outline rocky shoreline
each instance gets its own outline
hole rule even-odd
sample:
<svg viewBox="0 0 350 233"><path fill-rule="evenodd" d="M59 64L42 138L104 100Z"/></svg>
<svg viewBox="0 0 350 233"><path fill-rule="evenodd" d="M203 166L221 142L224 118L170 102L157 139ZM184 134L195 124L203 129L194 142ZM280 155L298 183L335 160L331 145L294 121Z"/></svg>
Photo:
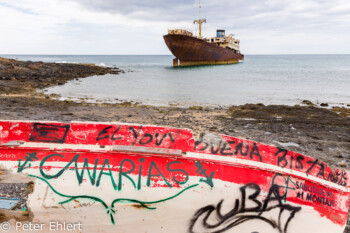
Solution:
<svg viewBox="0 0 350 233"><path fill-rule="evenodd" d="M55 85L60 85L70 80L94 75L117 74L124 71L114 68L106 68L93 65L75 64L65 64L34 62L24 62L11 59L0 58L0 120L39 120L68 122L73 121L105 121L159 125L194 129L194 133L198 138L201 133L212 132L245 138L281 147L319 159L336 168L349 169L350 163L350 109L345 107L337 107L329 108L325 102L322 107L314 106L311 102L305 101L302 105L292 106L274 105L266 106L262 104L248 104L241 106L233 106L228 109L216 108L190 107L190 108L145 106L128 102L116 104L92 103L78 103L71 101L60 101L44 94L37 94L37 90Z"/></svg>
<svg viewBox="0 0 350 233"><path fill-rule="evenodd" d="M0 94L31 94L37 90L57 85L62 85L68 81L80 78L96 75L113 74L117 74L124 71L117 68L102 67L91 64L54 63L23 61L19 61L14 59L0 58Z"/></svg>

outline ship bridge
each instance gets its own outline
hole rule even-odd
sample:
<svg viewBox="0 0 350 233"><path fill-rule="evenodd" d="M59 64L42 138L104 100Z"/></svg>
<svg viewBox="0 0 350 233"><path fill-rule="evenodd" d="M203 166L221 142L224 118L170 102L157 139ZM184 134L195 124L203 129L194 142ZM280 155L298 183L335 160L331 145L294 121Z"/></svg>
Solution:
<svg viewBox="0 0 350 233"><path fill-rule="evenodd" d="M209 43L215 44L221 47L231 49L239 53L240 49L240 40L234 38L235 34L231 34L227 36L225 34L225 30L219 29L218 28L216 35L216 37L206 38L204 38L205 41Z"/></svg>

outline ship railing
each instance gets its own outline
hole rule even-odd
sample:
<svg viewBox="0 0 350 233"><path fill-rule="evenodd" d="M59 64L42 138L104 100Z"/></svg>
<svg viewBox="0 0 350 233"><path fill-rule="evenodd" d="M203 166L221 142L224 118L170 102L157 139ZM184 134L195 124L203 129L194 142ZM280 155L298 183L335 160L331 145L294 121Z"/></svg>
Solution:
<svg viewBox="0 0 350 233"><path fill-rule="evenodd" d="M179 29L188 31L192 33L193 33L193 30L189 28L183 27L169 27L168 30L172 30Z"/></svg>

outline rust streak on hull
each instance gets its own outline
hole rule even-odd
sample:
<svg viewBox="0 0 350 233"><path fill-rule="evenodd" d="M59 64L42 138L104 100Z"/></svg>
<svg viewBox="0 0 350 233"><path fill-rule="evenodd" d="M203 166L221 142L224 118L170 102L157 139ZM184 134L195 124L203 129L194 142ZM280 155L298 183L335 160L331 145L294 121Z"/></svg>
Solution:
<svg viewBox="0 0 350 233"><path fill-rule="evenodd" d="M214 44L209 43L201 39L196 38L191 36L183 35L169 34L164 36L165 42L172 53L176 58L180 60L180 66L206 65L231 64L238 63L239 61L245 59L243 55L232 50L220 47ZM175 61L172 65L176 66Z"/></svg>
<svg viewBox="0 0 350 233"><path fill-rule="evenodd" d="M239 62L238 59L234 59L230 60L216 61L181 61L180 59L180 66L188 66L205 65L220 65L231 64L235 64Z"/></svg>

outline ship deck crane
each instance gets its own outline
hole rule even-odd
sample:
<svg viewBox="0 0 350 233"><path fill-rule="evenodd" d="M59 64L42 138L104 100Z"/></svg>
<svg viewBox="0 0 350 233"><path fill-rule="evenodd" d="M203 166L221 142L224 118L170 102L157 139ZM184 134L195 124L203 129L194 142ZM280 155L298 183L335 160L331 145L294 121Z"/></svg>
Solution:
<svg viewBox="0 0 350 233"><path fill-rule="evenodd" d="M206 19L201 19L200 14L201 5L200 0L199 1L199 20L194 20L194 24L197 23L198 23L199 27L199 38L202 39L201 29L202 27L202 23L206 23Z"/></svg>

